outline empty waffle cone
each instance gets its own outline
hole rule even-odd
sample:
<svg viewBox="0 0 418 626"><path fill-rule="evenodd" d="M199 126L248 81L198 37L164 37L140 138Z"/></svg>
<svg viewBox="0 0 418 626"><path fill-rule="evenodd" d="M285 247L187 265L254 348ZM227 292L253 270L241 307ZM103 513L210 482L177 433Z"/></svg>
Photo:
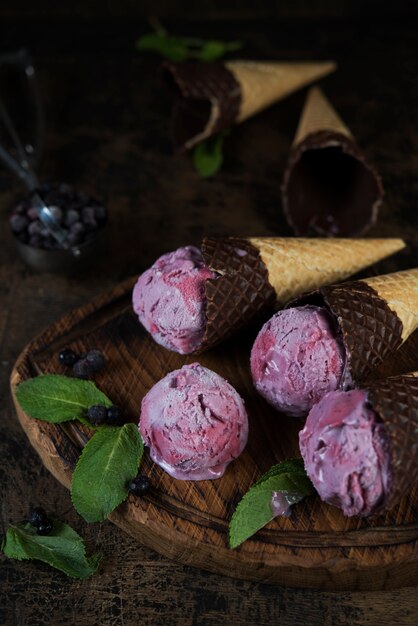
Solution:
<svg viewBox="0 0 418 626"><path fill-rule="evenodd" d="M346 363L342 383L342 388L348 388L355 381L360 381L364 379L391 354L395 352L418 326L418 268L341 284L322 287L318 291L301 297L291 305L315 304L325 305L337 319L346 353Z"/></svg>
<svg viewBox="0 0 418 626"><path fill-rule="evenodd" d="M162 65L164 74L175 91L177 97L173 110L172 131L175 147L181 150L189 149L209 136L244 120L301 88L327 75L336 69L335 62L260 62L239 60L222 63L208 63L192 62L180 63L166 62Z"/></svg>
<svg viewBox="0 0 418 626"><path fill-rule="evenodd" d="M237 118L238 123L255 114L274 103L286 97L292 93L322 78L335 70L337 65L333 62L265 62L243 61L233 61L224 63L240 85L241 97L239 112Z"/></svg>
<svg viewBox="0 0 418 626"><path fill-rule="evenodd" d="M390 509L399 502L399 500L409 492L418 479L418 371L409 374L391 377L386 379L370 383L365 387L368 392L368 399L384 425L390 442L391 466L391 481L388 498L379 512Z"/></svg>
<svg viewBox="0 0 418 626"><path fill-rule="evenodd" d="M277 238L204 238L201 248L206 265L218 274L217 278L204 281L207 301L205 335L199 352L220 342L275 305L282 305L290 299L310 289L344 279L366 267L402 249L405 245L401 239L361 239L357 240Z"/></svg>
<svg viewBox="0 0 418 626"><path fill-rule="evenodd" d="M284 176L282 190L283 208L288 221L298 235L307 235L350 236L363 234L375 223L383 195L383 189L381 180L375 169L366 159L349 130L320 89L310 88L295 136Z"/></svg>

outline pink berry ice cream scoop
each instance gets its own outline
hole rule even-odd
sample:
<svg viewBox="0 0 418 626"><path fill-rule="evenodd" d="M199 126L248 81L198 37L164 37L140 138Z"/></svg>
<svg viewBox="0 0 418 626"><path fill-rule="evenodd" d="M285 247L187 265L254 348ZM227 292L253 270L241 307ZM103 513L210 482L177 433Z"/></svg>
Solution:
<svg viewBox="0 0 418 626"><path fill-rule="evenodd" d="M345 361L344 349L337 335L337 325L330 313L326 309L315 306L304 306L291 308L278 312L263 326L254 343L251 354L251 370L253 381L258 392L271 404L280 411L297 417L306 415L312 407L324 394L337 388L343 373Z"/></svg>
<svg viewBox="0 0 418 626"><path fill-rule="evenodd" d="M208 278L215 278L215 274L205 264L200 250L192 246L186 246L161 256L153 265L140 276L133 290L133 308L140 321L156 342L169 349L184 354L189 354L198 349L203 339L206 326L205 315L206 301L204 283Z"/></svg>
<svg viewBox="0 0 418 626"><path fill-rule="evenodd" d="M246 445L248 436L248 420L243 401L234 388L224 378L194 362L170 373L154 385L143 399L139 427L141 435L145 443L150 449L151 458L174 478L185 480L202 480L219 478L223 475L228 464L240 455Z"/></svg>
<svg viewBox="0 0 418 626"><path fill-rule="evenodd" d="M359 389L348 391L336 391L328 393L310 411L305 426L299 435L300 449L308 475L322 500L341 509L346 516L369 516L385 506L391 486L391 464L390 441L383 424L367 399L367 391Z"/></svg>

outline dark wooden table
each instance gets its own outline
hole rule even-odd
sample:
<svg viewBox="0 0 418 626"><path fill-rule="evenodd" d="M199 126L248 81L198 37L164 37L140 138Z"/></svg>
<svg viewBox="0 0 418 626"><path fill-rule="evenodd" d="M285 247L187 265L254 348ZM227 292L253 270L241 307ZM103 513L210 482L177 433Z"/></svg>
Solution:
<svg viewBox="0 0 418 626"><path fill-rule="evenodd" d="M276 587L230 579L177 564L140 545L108 523L87 525L73 510L68 492L46 472L18 425L9 396L8 377L18 353L32 336L65 312L141 270L163 252L186 243L197 243L203 234L228 233L240 235L291 234L280 209L280 184L285 160L305 94L299 93L235 130L227 140L224 170L212 180L199 179L188 157L173 157L167 131L169 104L156 79L157 60L134 52L134 38L147 25L132 21L81 22L8 19L0 25L2 48L12 50L24 43L35 55L47 111L48 129L45 155L40 170L42 176L70 182L105 199L113 222L110 254L85 275L72 279L30 272L18 258L7 226L8 213L22 190L4 170L0 170L0 394L0 492L2 533L10 522L23 519L30 503L42 505L78 529L91 547L104 552L100 572L85 582L76 582L41 564L0 559L0 625L132 625L164 625L267 624L324 626L385 624L407 626L417 623L417 588L372 593L332 593ZM418 70L415 22L393 19L367 21L345 20L212 23L171 24L173 32L239 38L247 42L244 56L285 59L336 59L340 66L338 73L323 82L324 89L382 174L388 194L373 236L402 236L409 241L409 249L387 265L394 269L417 265L418 255Z"/></svg>

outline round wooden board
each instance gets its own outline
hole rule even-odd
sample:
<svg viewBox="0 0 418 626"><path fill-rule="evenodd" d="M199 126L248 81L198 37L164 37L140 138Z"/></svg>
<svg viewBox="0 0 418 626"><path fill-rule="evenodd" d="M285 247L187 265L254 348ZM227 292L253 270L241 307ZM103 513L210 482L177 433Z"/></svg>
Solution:
<svg viewBox="0 0 418 626"><path fill-rule="evenodd" d="M129 497L110 517L111 521L144 544L173 559L226 575L284 585L332 590L376 590L416 584L418 579L418 557L416 549L418 534L418 487L394 509L384 516L370 519L345 518L339 510L320 502L319 498L311 497L295 506L291 518L278 518L236 550L227 548L228 523L237 503L250 486L275 463L298 455L297 436L303 422L277 413L256 394L251 383L248 361L250 348L257 329L252 329L219 347L198 357L184 357L161 348L150 339L131 312L130 297L134 280L130 279L87 305L66 315L30 343L21 354L12 373L11 383L13 398L16 385L23 380L41 373L65 373L57 361L57 352L67 345L81 352L94 348L102 349L107 359L107 367L96 379L97 385L116 403L124 407L132 420L137 422L142 396L166 373L196 360L228 379L245 399L250 421L250 434L247 447L241 457L230 465L222 478L215 481L178 481L166 474L145 455L142 471L150 477L153 488L144 498ZM17 413L22 426L46 467L64 485L69 489L73 469L87 432L75 424L53 425L32 419L22 412L15 401ZM416 332L392 360L381 368L377 375L391 375L415 369L418 337Z"/></svg>

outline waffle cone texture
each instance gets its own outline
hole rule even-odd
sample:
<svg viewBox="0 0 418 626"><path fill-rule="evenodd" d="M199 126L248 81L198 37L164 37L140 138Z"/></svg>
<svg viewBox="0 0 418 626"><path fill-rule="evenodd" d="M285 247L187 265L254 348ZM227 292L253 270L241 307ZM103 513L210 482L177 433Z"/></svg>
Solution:
<svg viewBox="0 0 418 626"><path fill-rule="evenodd" d="M371 383L365 387L368 392L368 400L383 423L390 442L391 466L391 482L388 499L383 505L382 510L390 509L398 503L401 498L409 492L418 479L418 372L392 377Z"/></svg>
<svg viewBox="0 0 418 626"><path fill-rule="evenodd" d="M253 320L273 310L274 306L281 305L305 291L343 279L371 264L404 248L404 243L398 239L362 239L358 240L275 238L208 238L203 239L201 249L206 265L217 274L216 278L205 281L207 305L206 312L206 332L199 352L219 343L239 330Z"/></svg>
<svg viewBox="0 0 418 626"><path fill-rule="evenodd" d="M327 75L336 69L335 62L262 62L237 60L224 63L212 63L190 62L183 63L165 62L162 67L164 73L175 86L181 102L176 103L181 107L174 113L172 122L173 138L176 147L181 150L187 150L213 134L234 124L239 123L252 116L297 90Z"/></svg>
<svg viewBox="0 0 418 626"><path fill-rule="evenodd" d="M324 286L317 291L297 299L290 306L309 304L325 305L338 321L342 341L346 354L346 365L342 383L342 388L349 388L354 382L363 380L388 357L395 352L418 326L418 268L338 285Z"/></svg>

